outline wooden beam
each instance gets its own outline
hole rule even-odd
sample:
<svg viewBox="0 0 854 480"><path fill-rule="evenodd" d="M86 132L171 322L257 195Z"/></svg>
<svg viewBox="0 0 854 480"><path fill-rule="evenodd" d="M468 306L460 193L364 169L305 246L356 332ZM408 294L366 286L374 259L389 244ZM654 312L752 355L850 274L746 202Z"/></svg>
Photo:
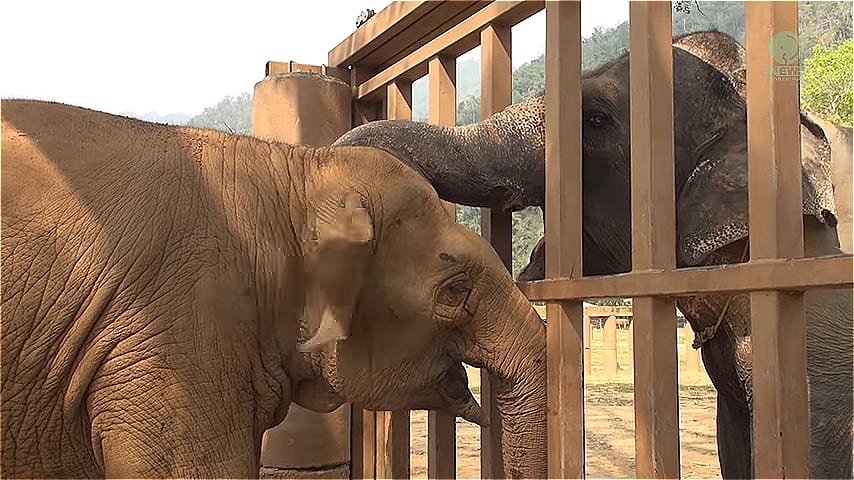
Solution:
<svg viewBox="0 0 854 480"><path fill-rule="evenodd" d="M772 42L791 42L797 49L798 17L797 2L747 2L745 6L746 31L748 150L750 259L798 258L804 255L801 210L802 195L801 178L798 72L793 78L784 78L792 72L775 69L778 65L769 53ZM794 294L776 291L751 293L751 330L753 386L753 440L755 477L760 478L807 478L810 474L809 411L806 364L806 331L803 293Z"/></svg>
<svg viewBox="0 0 854 480"><path fill-rule="evenodd" d="M511 56L512 36L510 27L502 25L488 25L481 33L481 120L501 110L512 103L512 60ZM500 380L485 369L481 369L481 403L490 421L490 426L481 428L481 478L494 479L505 478L501 441L502 425L493 388ZM512 218L511 213L481 208L481 233L491 244L502 260L508 272L512 274Z"/></svg>
<svg viewBox="0 0 854 480"><path fill-rule="evenodd" d="M378 63L367 62L369 53L401 33L423 18L438 7L437 3L426 0L417 1L394 1L371 18L331 50L328 55L328 65L344 67L359 63L366 65L377 65Z"/></svg>
<svg viewBox="0 0 854 480"><path fill-rule="evenodd" d="M564 276L573 278L581 275L581 94L580 85L581 63L581 10L579 1L546 2L546 46L545 51L546 117L545 156L546 178L546 278ZM583 478L585 474L583 334L583 308L580 300L547 304L547 330L548 478Z"/></svg>
<svg viewBox="0 0 854 480"><path fill-rule="evenodd" d="M429 410L428 416L427 460L428 466L428 478L435 479L448 479L456 477L456 424L454 415L444 410ZM450 126L454 126L456 122L456 59L447 57L436 57L430 61L428 82L429 102L428 123ZM455 205L443 201L448 208L451 215L455 218Z"/></svg>
<svg viewBox="0 0 854 480"><path fill-rule="evenodd" d="M357 99L370 99L379 97L385 85L394 79L401 78L416 80L427 73L429 62L438 55L456 57L476 47L480 41L480 31L492 24L512 26L543 9L544 1L506 1L494 2L441 35L384 69L374 77L357 86Z"/></svg>
<svg viewBox="0 0 854 480"><path fill-rule="evenodd" d="M377 457L376 470L377 478L390 479L408 479L410 475L410 412L405 410L392 412L386 411L376 412L376 443ZM395 81L388 85L386 99L386 119L411 119L412 113L412 81Z"/></svg>
<svg viewBox="0 0 854 480"><path fill-rule="evenodd" d="M667 1L630 1L630 85L632 212L632 248L633 270L640 271L653 268L667 271L675 268L675 210L673 112L673 74L671 18L671 3ZM680 469L678 394L678 357L674 299L661 297L637 297L633 299L634 371L636 477L641 478L680 478Z"/></svg>
<svg viewBox="0 0 854 480"><path fill-rule="evenodd" d="M351 405L351 456L350 479L376 479L376 425L374 412L364 410L356 405Z"/></svg>
<svg viewBox="0 0 854 480"><path fill-rule="evenodd" d="M382 113L380 110L380 103L376 98L373 102L356 99L356 90L358 85L363 81L376 73L375 71L369 68L358 66L354 66L350 71L350 83L352 96L352 126L354 127L379 119Z"/></svg>
<svg viewBox="0 0 854 480"><path fill-rule="evenodd" d="M753 291L783 290L791 292L825 288L854 288L854 263L850 254L790 260L758 260L740 264L678 269L673 271L653 270L595 277L547 279L535 282L516 283L531 301L556 301L570 299L597 298L618 298L648 296L683 296L699 294L742 293Z"/></svg>

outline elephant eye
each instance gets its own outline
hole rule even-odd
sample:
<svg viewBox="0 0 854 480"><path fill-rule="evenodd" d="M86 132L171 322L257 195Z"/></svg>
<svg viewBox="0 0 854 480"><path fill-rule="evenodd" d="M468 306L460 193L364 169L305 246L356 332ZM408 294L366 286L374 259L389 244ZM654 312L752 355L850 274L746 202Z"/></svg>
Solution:
<svg viewBox="0 0 854 480"><path fill-rule="evenodd" d="M605 115L600 113L594 113L587 116L586 120L591 126L596 127L601 127L605 122L607 120Z"/></svg>
<svg viewBox="0 0 854 480"><path fill-rule="evenodd" d="M471 289L471 284L467 278L457 278L445 284L439 291L437 297L437 302L443 305L454 307L461 305L466 300Z"/></svg>

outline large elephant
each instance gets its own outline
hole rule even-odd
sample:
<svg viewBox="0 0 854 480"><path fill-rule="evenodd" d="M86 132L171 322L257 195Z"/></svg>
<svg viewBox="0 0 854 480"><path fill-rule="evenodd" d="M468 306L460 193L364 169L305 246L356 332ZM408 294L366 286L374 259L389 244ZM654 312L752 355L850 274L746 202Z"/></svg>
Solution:
<svg viewBox="0 0 854 480"><path fill-rule="evenodd" d="M486 240L452 222L428 182L385 152L362 147L306 148L212 131L153 124L57 103L5 99L2 103L2 465L3 477L257 478L262 432L282 421L291 402L325 413L348 401L370 409L443 409L484 425L486 417L469 390L461 361L496 374L505 470L512 477L541 478L546 476L545 326ZM335 332L332 337L316 333L322 321ZM298 344L309 337L333 339L314 345Z"/></svg>
<svg viewBox="0 0 854 480"><path fill-rule="evenodd" d="M674 37L674 115L677 230L677 263L679 267L743 262L748 258L747 155L744 50L732 37L714 30ZM377 121L359 127L342 136L334 145L365 145L384 149L422 172L444 199L476 206L513 210L532 205L544 206L544 97L540 95L508 108L475 125L452 128L402 121ZM582 130L583 275L627 273L631 268L629 58L627 54L582 75ZM808 324L808 364L811 422L811 470L814 477L851 478L852 472L852 356L854 345L851 289L809 292L806 297ZM678 299L678 305L696 333L695 346L702 347L703 362L718 393L717 436L721 473L729 479L753 476L751 431L752 397L749 295L694 296ZM806 255L815 256L840 252L830 169L830 149L822 129L802 114L803 204ZM519 277L520 281L542 279L546 243L541 240L532 254L532 262Z"/></svg>

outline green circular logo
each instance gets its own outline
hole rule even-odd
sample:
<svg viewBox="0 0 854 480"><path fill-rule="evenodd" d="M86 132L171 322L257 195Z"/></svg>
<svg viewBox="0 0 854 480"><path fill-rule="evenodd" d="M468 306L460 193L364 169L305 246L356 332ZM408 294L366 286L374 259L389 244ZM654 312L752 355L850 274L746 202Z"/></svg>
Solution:
<svg viewBox="0 0 854 480"><path fill-rule="evenodd" d="M788 31L782 31L777 33L772 37L770 45L770 52L772 57L777 64L784 65L796 65L799 60L799 48L797 36L794 32Z"/></svg>

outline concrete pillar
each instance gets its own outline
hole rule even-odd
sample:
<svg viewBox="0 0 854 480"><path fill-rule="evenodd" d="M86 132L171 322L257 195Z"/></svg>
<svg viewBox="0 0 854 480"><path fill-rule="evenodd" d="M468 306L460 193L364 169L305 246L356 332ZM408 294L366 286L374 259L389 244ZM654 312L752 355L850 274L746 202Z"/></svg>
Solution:
<svg viewBox="0 0 854 480"><path fill-rule="evenodd" d="M615 376L619 367L617 357L616 342L617 338L616 331L616 318L614 315L610 315L605 322L603 336L603 354L604 372L606 377Z"/></svg>
<svg viewBox="0 0 854 480"><path fill-rule="evenodd" d="M583 360L584 364L584 375L591 375L591 365L592 361L591 356L592 330L591 321L589 315L585 314L583 316L583 340L584 356Z"/></svg>
<svg viewBox="0 0 854 480"><path fill-rule="evenodd" d="M317 146L328 145L351 128L351 89L346 83L337 78L317 73L301 72L288 72L269 76L255 85L253 101L253 134L258 137L290 143ZM350 462L350 404L345 404L332 412L324 414L313 412L292 403L285 419L281 424L266 431L262 440L261 455L261 466L276 469L312 469Z"/></svg>
<svg viewBox="0 0 854 480"><path fill-rule="evenodd" d="M697 372L701 371L702 367L701 366L700 351L692 348L691 344L692 344L694 335L691 327L686 323L682 329L684 341L684 365L683 367L686 371Z"/></svg>
<svg viewBox="0 0 854 480"><path fill-rule="evenodd" d="M255 85L253 100L253 134L258 137L279 140L294 144L320 146L330 144L351 128L351 91L349 85L337 78L317 73L303 72L292 72L269 76Z"/></svg>

